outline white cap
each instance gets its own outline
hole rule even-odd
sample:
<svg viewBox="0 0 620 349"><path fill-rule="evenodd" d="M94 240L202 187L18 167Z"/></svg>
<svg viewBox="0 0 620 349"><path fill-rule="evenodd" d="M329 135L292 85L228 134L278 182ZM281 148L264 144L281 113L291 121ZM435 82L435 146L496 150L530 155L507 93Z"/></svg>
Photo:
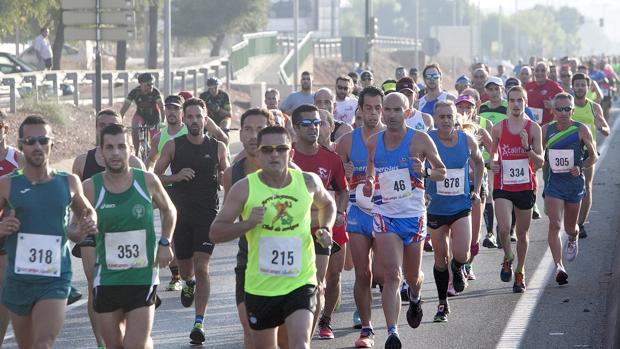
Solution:
<svg viewBox="0 0 620 349"><path fill-rule="evenodd" d="M487 86L490 84L495 84L499 86L504 86L503 81L501 78L494 76L490 76L486 81L484 86L486 87Z"/></svg>

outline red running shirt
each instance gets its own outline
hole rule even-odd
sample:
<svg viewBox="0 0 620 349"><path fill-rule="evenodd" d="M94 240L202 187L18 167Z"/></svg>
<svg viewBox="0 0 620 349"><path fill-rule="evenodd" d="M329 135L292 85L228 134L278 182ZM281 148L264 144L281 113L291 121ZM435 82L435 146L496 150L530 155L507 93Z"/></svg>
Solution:
<svg viewBox="0 0 620 349"><path fill-rule="evenodd" d="M536 191L536 178L532 161L529 160L527 153L522 146L519 134L512 134L509 129L508 119L501 121L501 131L497 149L498 155L498 161L500 165L500 172L494 174L494 188L511 192L515 192L532 190ZM528 134L529 144L532 144L532 136L531 131L532 121L527 119L524 128Z"/></svg>
<svg viewBox="0 0 620 349"><path fill-rule="evenodd" d="M525 88L527 92L528 105L535 115L540 111L542 111L542 120L541 125L544 125L553 120L554 117L551 110L544 107L544 101L551 100L559 93L564 92L558 83L548 79L543 85L539 85L535 80L525 85Z"/></svg>

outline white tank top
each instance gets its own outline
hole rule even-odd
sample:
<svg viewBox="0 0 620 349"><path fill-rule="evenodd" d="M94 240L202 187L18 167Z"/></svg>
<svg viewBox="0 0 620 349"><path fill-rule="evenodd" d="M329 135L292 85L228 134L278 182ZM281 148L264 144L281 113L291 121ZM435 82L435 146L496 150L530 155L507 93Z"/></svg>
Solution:
<svg viewBox="0 0 620 349"><path fill-rule="evenodd" d="M424 132L428 132L428 128L424 121L423 114L423 113L418 110L416 110L412 116L404 120L407 126L412 128L415 130Z"/></svg>

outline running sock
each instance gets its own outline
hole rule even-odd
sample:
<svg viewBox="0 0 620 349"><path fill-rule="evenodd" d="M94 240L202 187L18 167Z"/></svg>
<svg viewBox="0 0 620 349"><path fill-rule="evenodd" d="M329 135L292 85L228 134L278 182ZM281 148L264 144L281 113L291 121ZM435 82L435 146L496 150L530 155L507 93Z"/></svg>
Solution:
<svg viewBox="0 0 620 349"><path fill-rule="evenodd" d="M393 326L388 326L387 330L388 334L389 335L394 334L398 334L398 330L396 325L391 325Z"/></svg>
<svg viewBox="0 0 620 349"><path fill-rule="evenodd" d="M447 292L449 281L449 272L447 268L443 271L439 271L436 267L433 267L433 273L438 294L439 301L447 299Z"/></svg>
<svg viewBox="0 0 620 349"><path fill-rule="evenodd" d="M524 266L519 267L518 265L515 271L515 272L524 274L524 268L525 270Z"/></svg>
<svg viewBox="0 0 620 349"><path fill-rule="evenodd" d="M506 253L504 258L506 259L504 260L512 261L514 259L514 255L512 251L511 251L507 253Z"/></svg>
<svg viewBox="0 0 620 349"><path fill-rule="evenodd" d="M361 330L361 332L369 332L373 333L374 332L372 326L363 326Z"/></svg>
<svg viewBox="0 0 620 349"><path fill-rule="evenodd" d="M201 323L201 325L204 321L204 315L196 315L195 318L195 323Z"/></svg>
<svg viewBox="0 0 620 349"><path fill-rule="evenodd" d="M416 304L419 304L421 300L421 299L420 295L414 295L411 288L410 287L408 291L410 302L412 302Z"/></svg>
<svg viewBox="0 0 620 349"><path fill-rule="evenodd" d="M465 263L462 263L458 261L454 258L453 257L452 262L455 270L456 268L457 270L462 267Z"/></svg>
<svg viewBox="0 0 620 349"><path fill-rule="evenodd" d="M172 278L176 280L180 279L179 271L178 266L170 266L169 268L171 272L172 276Z"/></svg>
<svg viewBox="0 0 620 349"><path fill-rule="evenodd" d="M185 282L188 287L194 287L195 285L195 280L191 279L192 280L186 280Z"/></svg>

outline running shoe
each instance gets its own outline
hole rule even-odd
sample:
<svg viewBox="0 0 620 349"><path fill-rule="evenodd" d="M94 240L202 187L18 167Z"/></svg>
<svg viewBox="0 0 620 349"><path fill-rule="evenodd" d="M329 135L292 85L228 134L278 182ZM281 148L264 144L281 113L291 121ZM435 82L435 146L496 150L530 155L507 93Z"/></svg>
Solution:
<svg viewBox="0 0 620 349"><path fill-rule="evenodd" d="M179 279L172 278L166 288L166 291L179 291L183 289L183 286L181 280Z"/></svg>
<svg viewBox="0 0 620 349"><path fill-rule="evenodd" d="M579 237L580 239L587 238L588 235L583 224L579 224Z"/></svg>
<svg viewBox="0 0 620 349"><path fill-rule="evenodd" d="M409 302L409 285L405 282L403 282L401 286L400 295L402 303L403 302Z"/></svg>
<svg viewBox="0 0 620 349"><path fill-rule="evenodd" d="M422 300L420 299L421 300L417 303L413 302L415 301L410 301L409 305L409 309L407 311L406 315L407 321L410 327L415 328L419 327L420 324L423 316L422 304Z"/></svg>
<svg viewBox="0 0 620 349"><path fill-rule="evenodd" d="M513 285L513 292L516 293L524 293L526 289L526 285L524 279L524 274L516 271L515 276L515 281Z"/></svg>
<svg viewBox="0 0 620 349"><path fill-rule="evenodd" d="M362 327L361 319L359 313L360 312L356 309L353 314L353 328L356 329L361 329Z"/></svg>
<svg viewBox="0 0 620 349"><path fill-rule="evenodd" d="M504 259L504 261L502 265L500 273L500 277L503 282L509 282L511 281L513 276L513 272L512 265L513 261Z"/></svg>
<svg viewBox="0 0 620 349"><path fill-rule="evenodd" d="M70 305L76 302L81 299L83 295L82 294L79 290L72 286L71 287L69 296L67 300L67 305Z"/></svg>
<svg viewBox="0 0 620 349"><path fill-rule="evenodd" d="M454 287L452 282L450 281L448 285L447 294L448 297L451 297L458 296L458 292L455 291Z"/></svg>
<svg viewBox="0 0 620 349"><path fill-rule="evenodd" d="M330 321L323 317L321 317L321 318L318 325L318 335L320 339L334 339L334 335L330 324Z"/></svg>
<svg viewBox="0 0 620 349"><path fill-rule="evenodd" d="M575 259L578 254L578 238L577 238L573 241L570 240L570 237L565 246L565 253L567 261L571 262L575 260Z"/></svg>
<svg viewBox="0 0 620 349"><path fill-rule="evenodd" d="M431 240L430 241L430 236L426 238L424 244L424 251L427 252L432 252L434 251Z"/></svg>
<svg viewBox="0 0 620 349"><path fill-rule="evenodd" d="M497 246L495 242L495 236L491 233L492 234L487 234L487 235L483 241L482 246L486 248L497 248Z"/></svg>
<svg viewBox="0 0 620 349"><path fill-rule="evenodd" d="M372 348L374 345L374 333L372 329L368 328L365 328L361 330L359 338L355 341L355 347L358 348Z"/></svg>
<svg viewBox="0 0 620 349"><path fill-rule="evenodd" d="M194 324L189 336L191 340L189 344L196 345L202 345L205 341L205 333L204 328L202 323L198 322L194 323Z"/></svg>
<svg viewBox="0 0 620 349"><path fill-rule="evenodd" d="M385 343L385 349L400 349L402 348L402 344L397 333L396 332L389 335Z"/></svg>
<svg viewBox="0 0 620 349"><path fill-rule="evenodd" d="M192 306L194 299L195 283L192 283L191 286L186 283L182 286L181 294L180 296L182 305L187 308Z"/></svg>
<svg viewBox="0 0 620 349"><path fill-rule="evenodd" d="M438 306L436 316L435 314L433 322L446 322L448 321L447 316L449 313L449 308L447 304L439 304Z"/></svg>
<svg viewBox="0 0 620 349"><path fill-rule="evenodd" d="M468 263L469 264L465 264L464 267L465 274L468 280L476 280L476 276L473 270L473 269L472 265Z"/></svg>
<svg viewBox="0 0 620 349"><path fill-rule="evenodd" d="M463 291L467 286L467 281L463 273L463 266L459 267L455 265L455 260L453 259L451 263L451 268L453 275L453 281L452 281L454 288L456 292L463 292Z"/></svg>
<svg viewBox="0 0 620 349"><path fill-rule="evenodd" d="M564 269L565 268L559 267L557 267L556 277L555 279L559 286L560 285L564 285L568 283L567 278L568 280L568 275Z"/></svg>

